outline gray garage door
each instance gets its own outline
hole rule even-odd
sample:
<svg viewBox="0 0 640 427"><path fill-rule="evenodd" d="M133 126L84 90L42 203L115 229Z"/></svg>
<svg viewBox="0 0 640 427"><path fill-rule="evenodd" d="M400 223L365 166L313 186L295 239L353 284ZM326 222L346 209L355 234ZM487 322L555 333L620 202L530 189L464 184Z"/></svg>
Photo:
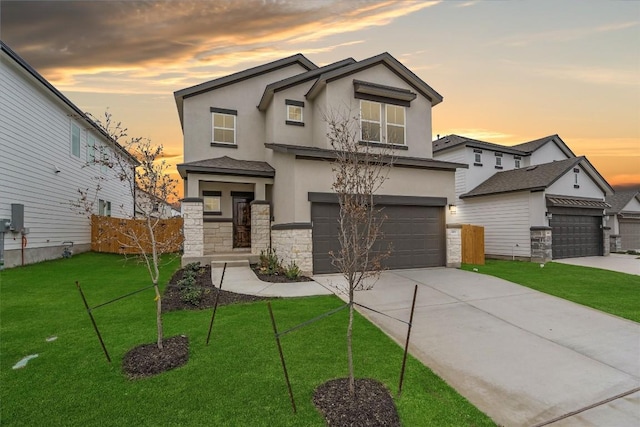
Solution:
<svg viewBox="0 0 640 427"><path fill-rule="evenodd" d="M386 217L382 227L383 239L379 242L378 249L386 250L391 243L391 254L385 261L385 268L393 269L445 266L446 261L444 208L429 206L383 205L379 206ZM338 225L339 205L327 203L312 203L313 243L313 256L314 274L335 272L329 252L339 250L338 233Z"/></svg>
<svg viewBox="0 0 640 427"><path fill-rule="evenodd" d="M589 216L567 215L553 214L550 223L552 230L552 258L556 259L576 257L595 256L602 255L602 217L596 216Z"/></svg>
<svg viewBox="0 0 640 427"><path fill-rule="evenodd" d="M619 231L620 231L622 250L640 250L640 219L619 219Z"/></svg>

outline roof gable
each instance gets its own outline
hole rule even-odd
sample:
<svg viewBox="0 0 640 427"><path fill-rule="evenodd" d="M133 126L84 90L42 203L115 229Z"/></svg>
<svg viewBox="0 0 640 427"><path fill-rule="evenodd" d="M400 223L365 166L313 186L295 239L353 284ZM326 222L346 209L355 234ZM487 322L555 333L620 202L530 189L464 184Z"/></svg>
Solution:
<svg viewBox="0 0 640 427"><path fill-rule="evenodd" d="M452 134L440 138L432 142L434 153L450 149L462 147L468 147L491 150L499 152L519 155L526 156L528 153L524 151L516 149L515 148L493 143L477 140L458 135Z"/></svg>
<svg viewBox="0 0 640 427"><path fill-rule="evenodd" d="M183 125L183 102L185 98L198 95L219 88L271 72L280 69L295 65L303 66L307 71L317 69L317 66L303 55L299 53L288 57L241 71L222 77L205 82L194 86L179 90L174 92L174 96L177 107L181 125Z"/></svg>
<svg viewBox="0 0 640 427"><path fill-rule="evenodd" d="M326 85L332 81L346 77L349 75L380 64L384 65L402 79L419 93L431 101L433 107L442 101L443 97L426 83L393 57L387 52L375 56L322 74L311 88L305 96L309 99L314 99L322 90Z"/></svg>
<svg viewBox="0 0 640 427"><path fill-rule="evenodd" d="M29 64L6 44L0 40L0 52L2 52L15 63L38 82L56 98L77 114L79 119L83 120L108 141L116 150L121 152L131 163L138 165L140 162L115 140L100 126L85 113L58 90Z"/></svg>
<svg viewBox="0 0 640 427"><path fill-rule="evenodd" d="M555 143L562 152L568 157L576 157L572 151L562 139L556 134L548 136L542 138L512 146L512 148L520 150L528 154L530 154L536 151L548 143L551 142Z"/></svg>
<svg viewBox="0 0 640 427"><path fill-rule="evenodd" d="M616 191L614 194L607 196L606 200L611 206L607 213L615 214L619 213L635 198L640 204L640 191L636 190L629 190L625 191Z"/></svg>
<svg viewBox="0 0 640 427"><path fill-rule="evenodd" d="M584 156L557 161L530 166L530 167L499 172L495 174L470 191L460 196L462 198L482 196L528 190L529 191L540 191L546 189L564 175L576 165L580 164L584 168L585 172L602 190L606 194L610 194L614 191Z"/></svg>

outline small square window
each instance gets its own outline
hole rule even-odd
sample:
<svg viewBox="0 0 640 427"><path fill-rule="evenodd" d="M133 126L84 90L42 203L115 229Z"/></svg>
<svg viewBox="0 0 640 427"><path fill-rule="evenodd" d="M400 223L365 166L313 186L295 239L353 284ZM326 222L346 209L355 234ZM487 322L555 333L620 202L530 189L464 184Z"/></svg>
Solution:
<svg viewBox="0 0 640 427"><path fill-rule="evenodd" d="M236 112L231 110L224 110L211 108L212 118L212 143L232 144L236 145Z"/></svg>
<svg viewBox="0 0 640 427"><path fill-rule="evenodd" d="M221 191L203 191L203 199L204 205L203 209L205 214L221 215Z"/></svg>
<svg viewBox="0 0 640 427"><path fill-rule="evenodd" d="M287 119L288 121L297 122L303 122L303 107L294 105L287 105Z"/></svg>

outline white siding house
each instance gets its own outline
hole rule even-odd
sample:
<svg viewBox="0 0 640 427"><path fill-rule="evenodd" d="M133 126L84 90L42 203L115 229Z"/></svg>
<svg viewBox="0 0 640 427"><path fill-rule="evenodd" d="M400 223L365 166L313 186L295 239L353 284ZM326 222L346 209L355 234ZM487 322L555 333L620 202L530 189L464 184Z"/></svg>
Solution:
<svg viewBox="0 0 640 427"><path fill-rule="evenodd" d="M133 212L133 197L126 184L121 183L110 168L95 163L92 159L113 156L113 150L122 150L100 130L98 126L6 45L2 42L0 59L0 198L0 235L3 239L4 266L8 267L61 257L65 247L73 245L73 252L90 250L90 222L87 213L72 207L72 203L80 198L78 189L89 190L89 199L94 202L94 213L115 216L131 216ZM24 215L22 228L18 216L22 209ZM96 194L98 180L103 190Z"/></svg>

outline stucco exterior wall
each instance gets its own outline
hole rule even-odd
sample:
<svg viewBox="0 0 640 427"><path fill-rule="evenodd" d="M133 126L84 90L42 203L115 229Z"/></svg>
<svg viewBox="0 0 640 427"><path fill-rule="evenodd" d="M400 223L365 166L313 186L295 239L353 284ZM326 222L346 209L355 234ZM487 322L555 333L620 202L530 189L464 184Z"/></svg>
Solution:
<svg viewBox="0 0 640 427"><path fill-rule="evenodd" d="M254 160L264 160L264 146L266 134L264 113L259 111L256 107L261 98L265 88L268 84L306 71L306 69L298 64L293 64L287 67L283 68L204 93L184 99L183 107L184 151L184 162L189 162L218 157L226 155L237 159ZM238 114L236 120L236 145L227 147L211 146L212 138L212 116L209 107L237 110Z"/></svg>
<svg viewBox="0 0 640 427"><path fill-rule="evenodd" d="M313 139L314 103L307 100L304 96L315 81L310 81L275 93L269 108L269 114L270 126L272 129L271 135L267 134L267 142L293 145L310 146L313 144ZM304 126L292 125L286 124L287 114L287 107L285 103L287 99L304 102L303 113L303 118Z"/></svg>

